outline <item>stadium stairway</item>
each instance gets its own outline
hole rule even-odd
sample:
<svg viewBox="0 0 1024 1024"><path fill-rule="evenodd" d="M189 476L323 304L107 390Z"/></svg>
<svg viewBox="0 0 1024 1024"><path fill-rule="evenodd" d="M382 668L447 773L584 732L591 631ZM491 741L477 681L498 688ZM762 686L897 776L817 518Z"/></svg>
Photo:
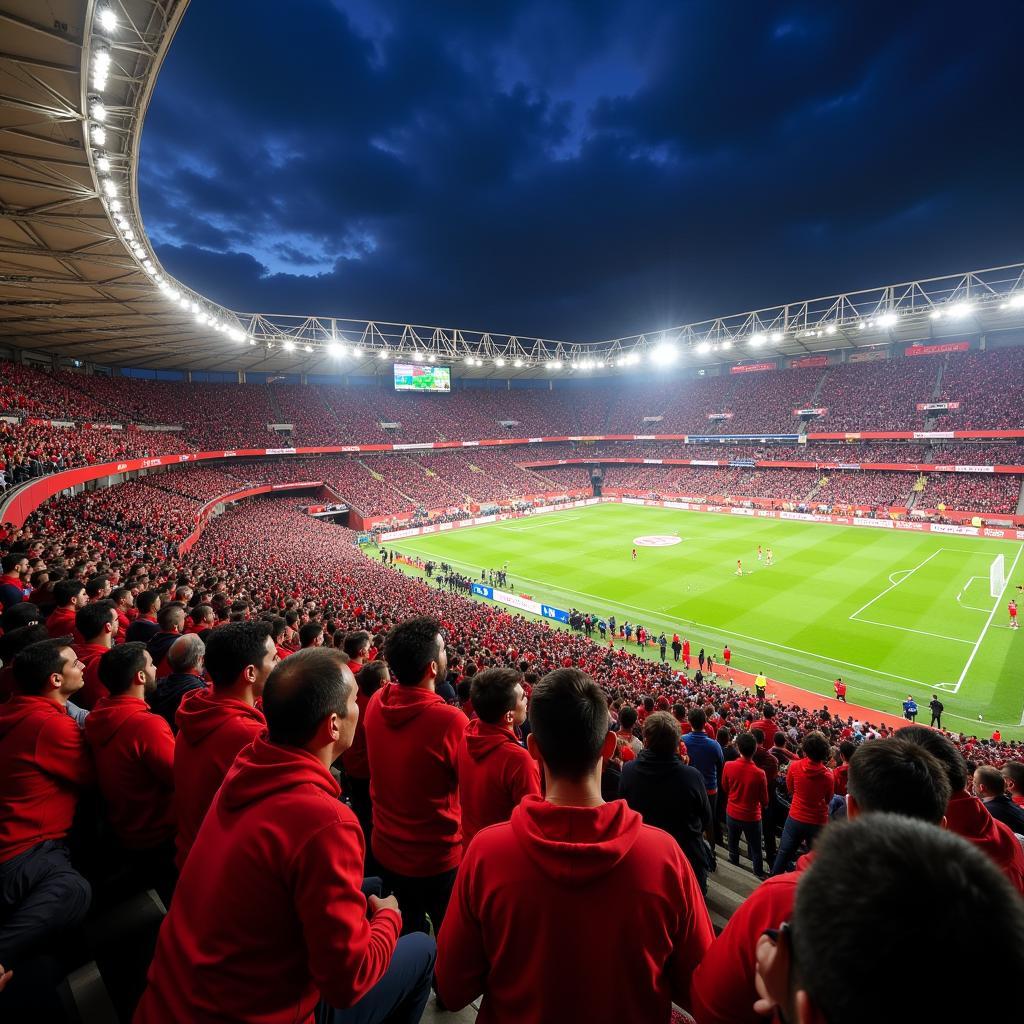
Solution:
<svg viewBox="0 0 1024 1024"><path fill-rule="evenodd" d="M1022 478L1022 484L1016 508L1016 515L1024 515L1024 478Z"/></svg>
<svg viewBox="0 0 1024 1024"><path fill-rule="evenodd" d="M274 422L279 423L288 422L286 417L277 400L273 386L268 384L266 387L269 403L273 411L275 418Z"/></svg>

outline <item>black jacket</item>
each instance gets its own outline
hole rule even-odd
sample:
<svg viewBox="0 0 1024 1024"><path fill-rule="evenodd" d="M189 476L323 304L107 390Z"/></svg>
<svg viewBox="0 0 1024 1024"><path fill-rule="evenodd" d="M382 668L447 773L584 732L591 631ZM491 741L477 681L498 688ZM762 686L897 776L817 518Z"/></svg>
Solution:
<svg viewBox="0 0 1024 1024"><path fill-rule="evenodd" d="M175 719L176 712L185 695L195 689L205 688L206 684L203 679L189 673L176 673L158 680L156 691L150 701L153 710L167 721L174 733L178 731Z"/></svg>
<svg viewBox="0 0 1024 1024"><path fill-rule="evenodd" d="M623 766L618 795L640 814L646 824L662 829L671 835L692 863L702 863L704 858L702 832L711 825L711 810L703 777L697 769L683 763L678 755L656 755L645 748L634 761Z"/></svg>
<svg viewBox="0 0 1024 1024"><path fill-rule="evenodd" d="M1011 798L1004 793L996 797L984 800L984 804L993 818L1005 824L1015 833L1024 835L1024 809L1014 804Z"/></svg>

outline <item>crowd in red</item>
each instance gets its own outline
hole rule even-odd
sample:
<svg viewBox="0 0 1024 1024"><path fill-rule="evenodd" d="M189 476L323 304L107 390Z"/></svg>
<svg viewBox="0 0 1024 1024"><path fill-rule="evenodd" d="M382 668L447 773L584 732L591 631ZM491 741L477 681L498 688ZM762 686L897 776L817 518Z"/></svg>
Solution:
<svg viewBox="0 0 1024 1024"><path fill-rule="evenodd" d="M1024 349L1014 347L983 352L954 353L949 355L943 375L939 401L960 402L958 409L940 413L934 426L939 430L991 429L1015 429L1021 426L1023 416L1019 388L1024 376Z"/></svg>
<svg viewBox="0 0 1024 1024"><path fill-rule="evenodd" d="M964 509L995 513L1012 514L1016 512L1021 489L1021 478L1014 475L998 474L934 473L928 476L927 483L918 503L923 508L936 508L941 504L950 509Z"/></svg>

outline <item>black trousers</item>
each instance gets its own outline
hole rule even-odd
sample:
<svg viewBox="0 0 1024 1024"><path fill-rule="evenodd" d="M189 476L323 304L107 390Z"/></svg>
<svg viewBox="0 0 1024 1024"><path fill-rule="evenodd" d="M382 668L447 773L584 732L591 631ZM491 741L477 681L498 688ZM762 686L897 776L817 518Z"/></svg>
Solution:
<svg viewBox="0 0 1024 1024"><path fill-rule="evenodd" d="M402 935L418 932L429 933L428 917L435 937L439 934L456 878L457 868L434 875L422 877L404 876L382 867L380 873L385 889L396 896L402 916Z"/></svg>
<svg viewBox="0 0 1024 1024"><path fill-rule="evenodd" d="M941 714L936 714L932 713L930 725L933 727L941 728Z"/></svg>
<svg viewBox="0 0 1024 1024"><path fill-rule="evenodd" d="M63 842L48 840L35 846L0 865L0 961L5 968L16 967L20 958L30 953L56 933L82 923L90 906L92 894L90 884L72 866L68 849Z"/></svg>

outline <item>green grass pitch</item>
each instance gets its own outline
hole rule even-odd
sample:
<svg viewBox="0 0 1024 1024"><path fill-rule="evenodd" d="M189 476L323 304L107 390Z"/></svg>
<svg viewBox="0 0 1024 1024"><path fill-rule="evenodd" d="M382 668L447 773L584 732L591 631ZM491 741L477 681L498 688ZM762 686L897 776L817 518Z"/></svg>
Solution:
<svg viewBox="0 0 1024 1024"><path fill-rule="evenodd" d="M733 649L733 665L831 696L836 674L847 680L850 701L899 715L904 697L913 693L927 722L927 704L934 691L944 701L946 728L986 735L997 725L1005 738L1024 738L1024 686L1021 681L1022 637L1008 626L1007 603L1024 576L1022 543L762 519L613 504L605 504L394 542L390 547L407 554L446 561L478 579L481 568L500 568L507 559L514 590L560 608L578 608L689 637L695 654L701 645L718 655L726 642ZM999 601L989 596L989 565L1003 553L1009 585ZM638 560L630 558L635 538L647 535L678 537L680 542L662 547L637 546ZM757 560L757 546L772 547L776 563L769 567ZM736 576L736 559L742 559L744 575Z"/></svg>

